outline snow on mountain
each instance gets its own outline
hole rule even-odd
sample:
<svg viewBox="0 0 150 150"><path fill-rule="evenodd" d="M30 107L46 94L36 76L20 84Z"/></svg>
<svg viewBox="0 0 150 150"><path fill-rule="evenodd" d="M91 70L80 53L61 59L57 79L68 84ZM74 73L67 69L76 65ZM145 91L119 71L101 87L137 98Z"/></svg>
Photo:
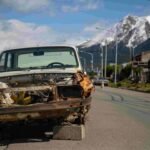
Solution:
<svg viewBox="0 0 150 150"><path fill-rule="evenodd" d="M150 24L150 16L147 16L146 18Z"/></svg>
<svg viewBox="0 0 150 150"><path fill-rule="evenodd" d="M150 38L150 16L143 17L131 16L126 16L125 18L118 23L113 26L113 27L103 32L98 34L96 37L91 40L80 45L82 48L86 48L90 47L94 45L101 44L105 45L106 43L108 44L112 42L118 41L119 42L123 42L126 46L127 47L135 47L142 43L143 42Z"/></svg>

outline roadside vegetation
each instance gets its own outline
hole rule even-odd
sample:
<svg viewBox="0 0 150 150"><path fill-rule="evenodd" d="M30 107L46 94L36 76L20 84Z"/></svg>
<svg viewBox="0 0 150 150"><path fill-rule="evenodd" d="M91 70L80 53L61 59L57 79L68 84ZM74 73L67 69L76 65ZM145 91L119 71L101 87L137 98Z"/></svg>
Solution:
<svg viewBox="0 0 150 150"><path fill-rule="evenodd" d="M109 83L110 88L111 87L119 88L123 88L131 90L141 91L142 92L146 92L150 93L150 83L135 83L131 81L126 79L126 80L121 81L117 82L116 86L113 82L112 82Z"/></svg>
<svg viewBox="0 0 150 150"><path fill-rule="evenodd" d="M139 76L141 71L141 68L137 68L135 70L135 68L133 69L134 77L135 78L131 77L131 74L132 68L131 64L126 65L125 67L121 67L121 65L118 65L117 68L117 73L118 71L117 78L117 84L114 84L114 77L115 67L111 65L108 65L107 68L107 79L109 79L110 83L109 81L109 86L112 87L119 88L123 88L133 90L144 92L146 92L150 93L150 83L141 83L140 80ZM98 76L97 73L93 72L88 72L88 74L90 77L92 79L97 76Z"/></svg>
<svg viewBox="0 0 150 150"><path fill-rule="evenodd" d="M130 64L128 65L122 69L120 69L120 72L118 69L119 74L117 76L118 80L117 84L114 84L113 80L111 80L111 83L110 81L109 86L119 88L125 88L130 90L134 90L143 92L147 92L150 93L150 83L141 83L138 75L140 74L141 68L139 68L133 69L133 71L135 75L135 77L133 78L131 78L131 73L132 67ZM120 67L119 67L117 68L122 68Z"/></svg>

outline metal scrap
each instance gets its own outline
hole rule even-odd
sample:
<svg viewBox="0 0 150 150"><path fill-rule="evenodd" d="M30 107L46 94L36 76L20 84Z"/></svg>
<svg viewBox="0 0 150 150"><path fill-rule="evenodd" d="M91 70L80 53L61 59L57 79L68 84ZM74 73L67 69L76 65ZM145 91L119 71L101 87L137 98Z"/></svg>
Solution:
<svg viewBox="0 0 150 150"><path fill-rule="evenodd" d="M2 82L0 82L0 104L2 104L11 105L13 102L14 104L14 102L9 93L5 93L4 90L8 88L8 85Z"/></svg>
<svg viewBox="0 0 150 150"><path fill-rule="evenodd" d="M92 91L94 87L91 80L90 79L87 75L81 72L77 72L75 75L75 83L77 80L78 85L79 83L80 85L83 89L84 93L83 92L83 96L87 97L90 96Z"/></svg>

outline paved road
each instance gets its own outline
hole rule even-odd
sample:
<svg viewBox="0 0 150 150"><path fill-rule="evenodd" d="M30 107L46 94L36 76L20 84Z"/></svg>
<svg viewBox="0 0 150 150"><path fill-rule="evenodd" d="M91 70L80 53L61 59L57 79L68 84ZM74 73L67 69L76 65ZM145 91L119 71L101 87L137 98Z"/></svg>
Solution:
<svg viewBox="0 0 150 150"><path fill-rule="evenodd" d="M0 150L38 150L60 150L58 149L65 150L125 150L150 150L150 94L146 94L142 93L125 90L109 88L104 88L103 90L99 87L97 87L95 92L93 95L92 109L90 111L86 126L86 138L81 141L67 141L49 140L44 136L44 132L47 128L47 126L43 124L38 126L34 125L30 126L13 128L14 133L10 136L9 134L4 138L6 139L0 142L0 144L4 146L0 146ZM5 133L6 131L8 134L11 127L3 132Z"/></svg>

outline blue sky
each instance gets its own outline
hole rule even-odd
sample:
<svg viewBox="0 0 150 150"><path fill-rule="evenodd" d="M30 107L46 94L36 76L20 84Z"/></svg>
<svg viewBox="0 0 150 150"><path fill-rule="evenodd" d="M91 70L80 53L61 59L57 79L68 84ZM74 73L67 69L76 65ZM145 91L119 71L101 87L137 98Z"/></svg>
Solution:
<svg viewBox="0 0 150 150"><path fill-rule="evenodd" d="M83 41L94 37L97 32L101 32L116 23L122 19L127 15L132 15L143 16L150 15L150 0L0 0L0 29L4 29L4 25L8 27L7 34L12 36L14 39L14 36L21 36L20 40L27 32L30 36L30 40L35 42L36 40L44 45L47 41L47 44L55 42L66 41L74 43ZM4 39L3 38L2 34L6 35L4 31L0 31L0 38ZM14 46L18 42L13 40L9 42ZM96 27L99 27L100 31L96 31ZM39 38L33 37L35 36L31 34L35 34ZM44 35L40 38L41 34L46 34L44 37ZM18 28L24 29L21 35L22 31ZM28 42L27 38L25 43ZM2 44L5 45L10 46L7 44ZM46 41L44 44L44 39Z"/></svg>

